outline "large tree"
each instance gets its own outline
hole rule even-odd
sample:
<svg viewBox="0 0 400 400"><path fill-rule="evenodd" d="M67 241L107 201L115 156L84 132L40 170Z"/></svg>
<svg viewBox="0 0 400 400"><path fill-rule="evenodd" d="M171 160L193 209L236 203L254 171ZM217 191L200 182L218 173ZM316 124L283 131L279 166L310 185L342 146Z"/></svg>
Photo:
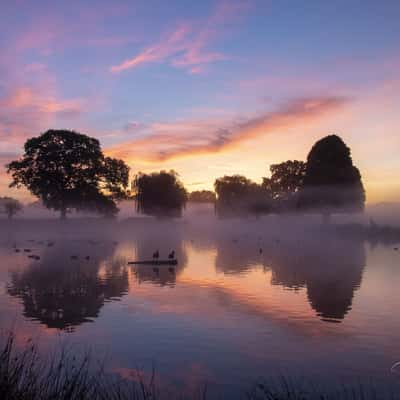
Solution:
<svg viewBox="0 0 400 400"><path fill-rule="evenodd" d="M231 176L226 176L216 179L214 184L215 192L217 193L216 212L222 216L241 214L257 214L269 212L271 207L270 200L270 193L261 186L241 175L235 175Z"/></svg>
<svg viewBox="0 0 400 400"><path fill-rule="evenodd" d="M307 157L307 166L300 198L299 206L304 209L315 209L321 211L326 214L343 211L348 212L362 211L364 209L365 197L365 193L359 170L353 164L350 149L346 145L341 138L336 135L330 135L315 143Z"/></svg>
<svg viewBox="0 0 400 400"><path fill-rule="evenodd" d="M149 174L139 173L135 178L133 182L133 187L135 192L136 198L137 211L144 214L162 217L163 216L181 216L182 210L185 206L187 199L187 192L175 171L161 171Z"/></svg>
<svg viewBox="0 0 400 400"><path fill-rule="evenodd" d="M31 193L39 198L46 207L60 212L61 218L65 218L68 211L72 209L81 210L91 210L107 216L114 215L118 210L115 200L124 198L128 185L129 175L129 168L123 161L105 157L102 151L98 140L73 131L63 130L49 130L39 136L27 140L24 146L24 153L21 159L12 162L7 165L8 171L12 177L11 187L18 187L25 186Z"/></svg>

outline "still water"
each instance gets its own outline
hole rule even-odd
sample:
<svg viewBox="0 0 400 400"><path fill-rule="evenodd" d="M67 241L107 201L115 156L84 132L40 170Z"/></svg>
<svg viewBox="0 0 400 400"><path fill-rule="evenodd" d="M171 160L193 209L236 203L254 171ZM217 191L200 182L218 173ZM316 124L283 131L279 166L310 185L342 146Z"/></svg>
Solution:
<svg viewBox="0 0 400 400"><path fill-rule="evenodd" d="M203 221L172 222L134 219L124 222L69 221L62 225L56 221L20 221L2 227L0 251L0 323L3 330L13 328L21 345L29 336L37 340L42 352L47 353L67 343L71 351L81 352L90 348L93 355L106 361L107 370L126 379L135 379L136 373L149 374L154 367L158 385L172 392L191 392L206 384L217 393L233 397L245 390L260 377L289 375L330 384L373 380L377 385L398 382L400 377L390 369L400 358L400 293L400 254L395 243L371 243L349 236L326 234L317 226L307 226L302 223L277 219L241 221ZM177 267L129 266L127 261L151 259L154 250L159 250L161 258L165 258L174 249L178 260ZM40 260L29 258L31 254L40 256Z"/></svg>

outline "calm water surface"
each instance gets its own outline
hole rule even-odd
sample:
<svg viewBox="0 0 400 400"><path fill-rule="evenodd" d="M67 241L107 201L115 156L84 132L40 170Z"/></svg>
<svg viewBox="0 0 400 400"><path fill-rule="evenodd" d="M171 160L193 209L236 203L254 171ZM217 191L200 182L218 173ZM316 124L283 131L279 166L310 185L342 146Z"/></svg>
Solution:
<svg viewBox="0 0 400 400"><path fill-rule="evenodd" d="M172 391L191 391L206 383L218 393L233 395L248 388L258 377L285 374L328 382L366 381L372 379L379 384L399 382L400 376L390 371L391 366L400 360L400 252L395 250L396 244L372 244L353 238L324 234L317 229L289 223L261 221L233 221L204 223L187 221L171 223L139 220L125 223L68 222L60 228L57 222L35 221L20 222L1 228L0 267L0 322L3 329L15 327L19 344L29 337L35 337L45 353L65 343L78 353L89 347L95 355L106 360L108 370L126 379L132 379L137 370L147 374L155 367L158 384ZM179 262L177 267L127 266L127 260L149 259L157 248L164 257L174 248ZM29 259L27 254L38 254L41 260ZM22 252L24 248L33 249L31 253ZM16 254L14 247L22 250Z"/></svg>

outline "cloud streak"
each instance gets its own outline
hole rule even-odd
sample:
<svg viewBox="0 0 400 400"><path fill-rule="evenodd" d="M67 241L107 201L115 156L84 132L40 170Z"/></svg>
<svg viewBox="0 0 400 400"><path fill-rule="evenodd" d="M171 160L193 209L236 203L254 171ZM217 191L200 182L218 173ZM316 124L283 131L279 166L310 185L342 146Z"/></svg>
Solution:
<svg viewBox="0 0 400 400"><path fill-rule="evenodd" d="M180 27L158 43L147 48L136 56L121 63L121 64L111 67L111 72L119 72L136 67L145 63L161 61L180 51L184 51L186 46L185 41L190 31L189 27L185 25L180 26Z"/></svg>
<svg viewBox="0 0 400 400"><path fill-rule="evenodd" d="M181 157L216 153L239 145L243 142L287 129L314 121L325 115L335 111L342 107L348 100L342 97L328 96L319 96L292 100L275 111L268 111L240 122L204 121L186 121L170 124L154 124L150 127L152 131L148 136L121 143L107 149L109 154L129 160L139 159L151 162L161 162Z"/></svg>
<svg viewBox="0 0 400 400"><path fill-rule="evenodd" d="M145 63L164 62L168 62L173 66L179 68L183 68L194 74L202 72L207 64L222 60L228 59L227 56L221 53L207 50L208 45L216 37L221 26L228 21L233 20L239 13L244 11L248 6L248 2L230 2L224 1L219 3L214 12L206 21L201 24L201 28L196 27L196 23L184 23L179 25L176 29L169 33L158 42L144 49L137 55L111 67L109 71L116 73L135 68Z"/></svg>

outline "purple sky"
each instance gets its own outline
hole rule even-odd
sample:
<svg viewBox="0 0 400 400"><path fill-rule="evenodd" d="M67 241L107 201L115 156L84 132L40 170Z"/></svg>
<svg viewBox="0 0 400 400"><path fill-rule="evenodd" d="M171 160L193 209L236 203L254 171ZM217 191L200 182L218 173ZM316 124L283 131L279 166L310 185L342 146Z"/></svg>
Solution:
<svg viewBox="0 0 400 400"><path fill-rule="evenodd" d="M24 141L50 128L67 128L98 137L107 153L126 159L133 172L175 168L190 190L211 188L215 178L225 174L242 173L257 181L269 175L269 164L295 158L304 159L312 144L321 137L336 132L351 146L355 162L362 172L369 202L400 200L399 170L400 120L398 113L400 102L400 1L309 1L305 2L253 0L243 1L74 1L64 2L19 0L2 3L0 46L0 160L3 164L21 154ZM0 176L1 192L24 198L26 193L7 190L9 179L3 170Z"/></svg>

